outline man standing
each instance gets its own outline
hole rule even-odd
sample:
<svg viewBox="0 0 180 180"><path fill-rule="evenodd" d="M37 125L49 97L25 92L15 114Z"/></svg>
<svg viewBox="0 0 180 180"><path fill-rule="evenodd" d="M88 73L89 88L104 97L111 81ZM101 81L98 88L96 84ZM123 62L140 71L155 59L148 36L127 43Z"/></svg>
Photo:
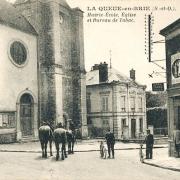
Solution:
<svg viewBox="0 0 180 180"><path fill-rule="evenodd" d="M153 153L153 149L154 139L152 133L151 135L149 128L147 131L147 135L145 139L146 147L146 159L152 159Z"/></svg>
<svg viewBox="0 0 180 180"><path fill-rule="evenodd" d="M108 158L110 158L111 156L111 152L112 150L112 158L114 158L114 149L115 139L114 135L110 130L109 128L109 130L106 134L105 138L107 143L108 151Z"/></svg>
<svg viewBox="0 0 180 180"><path fill-rule="evenodd" d="M177 153L177 157L180 157L180 130L175 130L174 134L175 148Z"/></svg>

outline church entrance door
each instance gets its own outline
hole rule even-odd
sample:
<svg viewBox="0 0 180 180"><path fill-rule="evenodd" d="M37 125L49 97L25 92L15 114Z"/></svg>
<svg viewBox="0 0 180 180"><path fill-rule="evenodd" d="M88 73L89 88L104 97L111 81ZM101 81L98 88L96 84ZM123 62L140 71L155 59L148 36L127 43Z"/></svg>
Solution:
<svg viewBox="0 0 180 180"><path fill-rule="evenodd" d="M32 126L33 128L32 123L33 121L32 120L34 116L33 115L33 99L31 95L27 94L23 94L20 100L20 118L21 128L22 136L28 136L32 135Z"/></svg>

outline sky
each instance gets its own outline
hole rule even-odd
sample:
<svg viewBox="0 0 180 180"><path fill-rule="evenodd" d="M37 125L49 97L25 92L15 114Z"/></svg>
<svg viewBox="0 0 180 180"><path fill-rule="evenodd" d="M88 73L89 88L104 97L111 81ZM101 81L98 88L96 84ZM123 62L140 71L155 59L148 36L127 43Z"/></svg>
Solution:
<svg viewBox="0 0 180 180"><path fill-rule="evenodd" d="M154 19L154 23L152 26L154 35L153 36L153 41L164 40L163 36L159 35L159 31L179 18L180 13L180 1L178 0L109 0L66 0L69 5L73 8L78 6L84 13L84 43L85 61L86 71L90 71L91 67L95 64L106 61L110 65L110 56L111 58L112 67L117 69L118 71L127 76L129 76L129 70L133 68L136 70L136 79L140 84L147 85L147 90L151 90L152 83L157 82L166 82L165 74L165 70L161 68L153 63L149 63L147 59L147 55L145 53L145 14L150 14L151 12ZM96 22L87 22L88 18L87 16L89 12L94 13L119 13L120 16L122 12L129 13L135 13L136 17L134 18L134 22L129 23L121 22L112 23ZM97 7L111 7L113 6L130 7L139 6L143 6L158 7L158 11L110 11L112 10L104 11L99 11ZM165 43L154 43L153 46L152 60L165 59ZM165 69L165 61L157 62L157 63ZM87 7L95 7L96 11L89 11ZM166 9L170 6L176 10L172 11ZM150 78L148 74L152 74L154 78ZM165 6L166 10L162 10Z"/></svg>
<svg viewBox="0 0 180 180"><path fill-rule="evenodd" d="M180 12L180 0L156 0L155 2L152 0L96 0L67 0L67 1L71 7L80 7L84 12L84 28L85 58L86 70L89 71L94 64L106 61L108 64L110 61L110 49L111 51L111 57L112 67L116 68L119 71L128 76L129 76L129 70L132 68L136 70L136 80L141 84L147 85L147 90L151 90L152 83L157 82L166 82L165 74L165 70L161 68L153 63L149 63L145 54L145 14L150 14L151 11L146 12L144 11L134 12L126 11L126 13L136 13L135 22L131 23L124 23L120 22L114 23L93 23L87 22L88 17L87 16L88 12L87 7L95 7L98 14L97 8L100 6L107 6L105 7L114 6L130 7L137 6L150 6L152 7L157 6L159 10L157 11L153 11L152 14L154 17L154 23L152 27L154 35L153 37L153 41L164 40L163 36L159 35L159 31L179 18ZM154 43L153 46L152 60L165 59L165 43ZM160 10L161 8L170 6L176 9L176 11ZM165 61L157 62L157 63L165 69ZM150 78L148 74L153 74L153 78ZM111 13L112 11L108 11Z"/></svg>

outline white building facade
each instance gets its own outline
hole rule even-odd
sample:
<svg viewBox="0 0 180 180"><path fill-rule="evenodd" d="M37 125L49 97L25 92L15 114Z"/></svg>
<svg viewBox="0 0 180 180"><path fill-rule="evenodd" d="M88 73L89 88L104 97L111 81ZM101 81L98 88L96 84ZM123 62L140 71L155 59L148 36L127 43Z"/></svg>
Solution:
<svg viewBox="0 0 180 180"><path fill-rule="evenodd" d="M0 94L0 142L4 142L13 141L16 139L18 140L22 138L22 136L32 136L36 138L38 137L38 97L38 93L37 52L37 34L33 27L28 23L24 17L17 13L13 7L4 1L0 1L1 9L0 16L2 21L0 21L0 52L1 56L0 59L1 63L0 70L1 74L0 79L0 85L1 89ZM7 10L11 11L7 15Z"/></svg>
<svg viewBox="0 0 180 180"><path fill-rule="evenodd" d="M109 128L114 132L116 139L122 139L126 140L133 139L137 139L141 137L144 133L147 127L146 118L146 105L145 90L146 86L138 84L135 80L128 78L112 68L108 68L108 65L106 63L102 64L93 66L92 71L88 72L86 77L87 89L87 115L89 131L89 135L100 136L104 136L108 128ZM134 74L135 78L135 72L133 69L130 74ZM98 131L98 133L94 135L94 131ZM102 76L105 77L103 80Z"/></svg>

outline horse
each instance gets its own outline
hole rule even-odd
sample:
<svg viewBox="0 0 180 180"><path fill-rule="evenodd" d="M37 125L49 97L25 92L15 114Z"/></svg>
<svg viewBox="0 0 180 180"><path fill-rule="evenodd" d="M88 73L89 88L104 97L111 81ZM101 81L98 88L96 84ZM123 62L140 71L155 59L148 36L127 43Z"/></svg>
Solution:
<svg viewBox="0 0 180 180"><path fill-rule="evenodd" d="M59 144L62 144L61 149L61 158L63 161L66 157L67 159L66 148L66 144L67 140L66 131L63 127L59 126L58 128L54 130L54 139L56 150L56 160L60 159L59 158Z"/></svg>
<svg viewBox="0 0 180 180"><path fill-rule="evenodd" d="M70 129L66 131L67 138L68 148L68 154L73 154L74 152L74 144L76 140L75 133L71 130Z"/></svg>
<svg viewBox="0 0 180 180"><path fill-rule="evenodd" d="M47 158L47 145L49 141L50 152L50 156L53 156L52 149L53 134L53 130L51 126L46 123L47 124L42 124L44 125L40 126L39 131L39 139L41 144L42 154L42 158Z"/></svg>

